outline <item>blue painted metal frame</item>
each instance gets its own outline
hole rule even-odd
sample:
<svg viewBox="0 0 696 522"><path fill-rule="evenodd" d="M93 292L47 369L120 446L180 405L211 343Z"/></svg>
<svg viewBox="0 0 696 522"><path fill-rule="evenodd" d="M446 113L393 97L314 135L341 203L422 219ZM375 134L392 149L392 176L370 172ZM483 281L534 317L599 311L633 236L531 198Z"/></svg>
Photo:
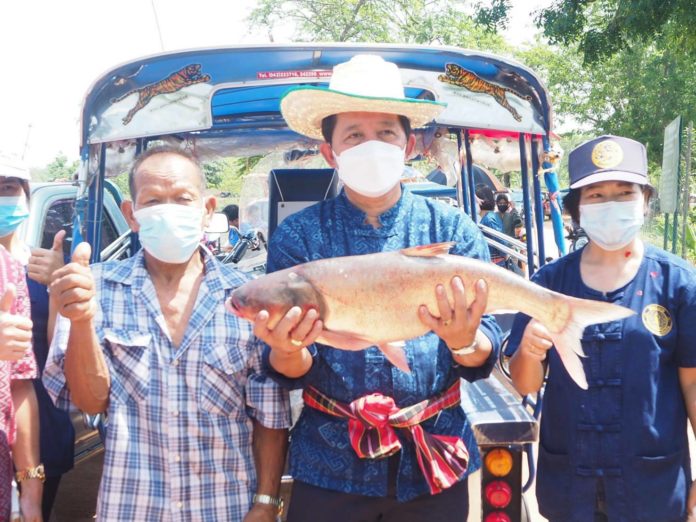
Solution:
<svg viewBox="0 0 696 522"><path fill-rule="evenodd" d="M473 170L473 160L471 156L470 138L469 129L464 129L464 143L466 154L466 173L465 171L466 179L465 184L468 188L469 202L469 214L475 223L479 223L479 217L476 210L478 208L476 203L475 184Z"/></svg>
<svg viewBox="0 0 696 522"><path fill-rule="evenodd" d="M538 149L538 142L536 136L531 136L531 152L532 174L535 217L535 221L537 232L537 250L539 266L544 266L546 257L545 255L544 232L544 213L541 186L539 175L539 158L536 152Z"/></svg>
<svg viewBox="0 0 696 522"><path fill-rule="evenodd" d="M535 268L532 227L531 210L531 205L525 204L524 208L526 241L527 247L527 263L528 273L530 277L534 274ZM523 198L525 202L531 202L528 174L527 156L526 145L526 140L524 135L520 134L519 139L519 144L521 168L521 176L523 192Z"/></svg>
<svg viewBox="0 0 696 522"><path fill-rule="evenodd" d="M100 261L101 243L101 225L103 218L103 192L105 173L106 151L106 143L100 145L99 171L90 185L88 202L89 200L88 211L91 218L87 220L87 237L92 249L90 262L92 263Z"/></svg>

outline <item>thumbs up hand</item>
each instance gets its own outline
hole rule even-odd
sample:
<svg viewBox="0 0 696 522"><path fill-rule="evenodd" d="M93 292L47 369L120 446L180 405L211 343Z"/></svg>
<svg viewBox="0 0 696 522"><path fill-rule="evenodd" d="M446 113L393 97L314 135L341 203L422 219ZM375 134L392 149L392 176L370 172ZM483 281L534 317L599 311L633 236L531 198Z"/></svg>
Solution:
<svg viewBox="0 0 696 522"><path fill-rule="evenodd" d="M94 316L96 306L94 300L95 293L94 288L94 282L89 263L91 248L88 243L80 243L73 252L70 263L52 273L53 281L50 286L51 297L56 300L59 313L73 322L82 322L91 320Z"/></svg>
<svg viewBox="0 0 696 522"><path fill-rule="evenodd" d="M63 249L63 241L66 234L65 230L61 230L55 234L52 249L37 248L32 248L28 266L28 276L35 281L41 284L48 286L51 282L53 273L58 269L64 266Z"/></svg>
<svg viewBox="0 0 696 522"><path fill-rule="evenodd" d="M14 285L8 284L4 292L0 298L0 360L9 361L16 361L22 358L28 350L31 350L32 330L32 322L26 317L12 314L11 311L17 295L17 291Z"/></svg>

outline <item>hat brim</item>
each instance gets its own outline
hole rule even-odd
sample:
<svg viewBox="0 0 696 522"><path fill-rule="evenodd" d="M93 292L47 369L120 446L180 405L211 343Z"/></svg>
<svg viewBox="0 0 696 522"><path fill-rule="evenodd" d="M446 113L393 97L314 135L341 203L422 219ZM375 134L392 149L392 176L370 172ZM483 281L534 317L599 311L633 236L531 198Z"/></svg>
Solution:
<svg viewBox="0 0 696 522"><path fill-rule="evenodd" d="M282 114L289 128L298 133L322 141L321 123L324 118L332 115L349 112L373 112L400 115L407 117L413 128L421 127L433 120L445 109L447 104L428 100L405 99L361 96L323 88L307 86L290 89L281 99L280 106Z"/></svg>
<svg viewBox="0 0 696 522"><path fill-rule="evenodd" d="M631 183L635 183L639 185L650 185L648 178L643 175L635 173L623 171L601 171L585 177L570 185L570 189L576 189L595 183L609 181L622 181Z"/></svg>

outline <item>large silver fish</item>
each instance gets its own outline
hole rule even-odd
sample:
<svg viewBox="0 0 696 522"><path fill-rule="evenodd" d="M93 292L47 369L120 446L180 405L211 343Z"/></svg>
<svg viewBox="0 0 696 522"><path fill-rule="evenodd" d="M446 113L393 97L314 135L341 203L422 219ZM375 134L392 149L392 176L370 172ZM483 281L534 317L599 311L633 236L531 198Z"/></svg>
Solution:
<svg viewBox="0 0 696 522"><path fill-rule="evenodd" d="M234 291L227 304L228 309L240 317L253 321L260 310L267 310L270 316L269 327L273 328L292 306L299 306L304 311L316 309L325 326L318 342L341 349L358 350L377 345L392 363L408 372L408 367L403 349L403 341L426 334L428 329L418 317L418 306L425 304L434 315L438 309L434 290L437 284L443 284L452 300L450 281L455 275L463 278L467 302L472 302L475 296L474 284L482 278L488 285L487 313L516 310L535 318L549 330L562 361L573 380L583 389L588 388L580 357L584 355L580 341L583 330L587 325L622 319L634 314L633 310L613 304L570 297L544 288L493 264L447 253L454 243L439 243L391 252L317 260L260 277L245 284Z"/></svg>

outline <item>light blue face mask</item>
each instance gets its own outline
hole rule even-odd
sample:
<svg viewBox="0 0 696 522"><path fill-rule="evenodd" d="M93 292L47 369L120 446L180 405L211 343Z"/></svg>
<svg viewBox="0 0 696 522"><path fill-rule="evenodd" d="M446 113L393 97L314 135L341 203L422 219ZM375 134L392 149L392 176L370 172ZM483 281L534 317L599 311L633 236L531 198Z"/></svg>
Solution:
<svg viewBox="0 0 696 522"><path fill-rule="evenodd" d="M203 222L204 208L199 206L191 206L175 204L160 204L136 210L133 214L140 226L139 233L139 239L144 249L158 260L168 263L179 264L187 262L196 250L203 237Z"/></svg>
<svg viewBox="0 0 696 522"><path fill-rule="evenodd" d="M25 194L20 196L10 196L0 197L0 237L4 237L14 232L29 215L29 210Z"/></svg>

